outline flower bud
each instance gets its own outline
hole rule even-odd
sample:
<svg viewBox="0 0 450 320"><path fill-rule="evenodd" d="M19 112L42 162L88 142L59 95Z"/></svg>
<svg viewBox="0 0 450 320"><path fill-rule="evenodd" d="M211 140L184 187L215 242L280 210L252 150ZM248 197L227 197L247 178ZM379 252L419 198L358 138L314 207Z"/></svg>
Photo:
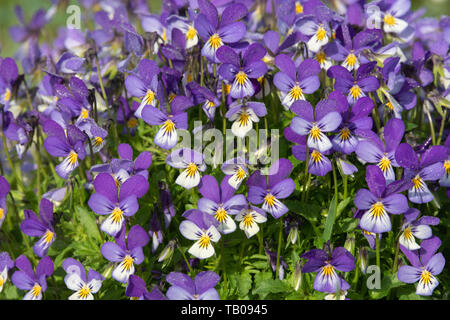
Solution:
<svg viewBox="0 0 450 320"><path fill-rule="evenodd" d="M363 274L365 274L367 266L368 266L368 251L367 247L364 247L360 249L358 255L359 266Z"/></svg>
<svg viewBox="0 0 450 320"><path fill-rule="evenodd" d="M347 251L348 251L353 255L354 255L355 247L355 236L352 232L351 234L349 234L345 242L344 247Z"/></svg>
<svg viewBox="0 0 450 320"><path fill-rule="evenodd" d="M303 275L302 277L302 266L300 262L298 262L296 266L295 270L293 274L292 281L292 285L295 291L299 291L297 290L301 287Z"/></svg>

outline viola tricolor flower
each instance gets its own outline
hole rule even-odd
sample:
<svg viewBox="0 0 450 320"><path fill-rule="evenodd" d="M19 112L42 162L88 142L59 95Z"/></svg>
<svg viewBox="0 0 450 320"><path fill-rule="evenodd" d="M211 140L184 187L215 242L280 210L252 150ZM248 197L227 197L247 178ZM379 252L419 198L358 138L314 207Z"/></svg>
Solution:
<svg viewBox="0 0 450 320"><path fill-rule="evenodd" d="M13 90L12 86L14 82L18 76L18 69L15 61L11 58L6 58L4 59L0 58L0 103L5 105L5 110L6 112L9 108L12 97L13 92L11 91Z"/></svg>
<svg viewBox="0 0 450 320"><path fill-rule="evenodd" d="M47 284L46 279L52 275L54 270L54 265L51 259L47 256L41 259L37 265L35 271L34 271L30 262L25 255L21 255L16 259L15 264L19 270L14 272L11 279L12 283L19 289L28 291L23 298L23 300L41 300L44 292L47 290Z"/></svg>
<svg viewBox="0 0 450 320"><path fill-rule="evenodd" d="M200 182L201 176L199 171L202 172L206 170L206 165L204 162L204 158L203 154L202 154L190 149L185 148L181 149L175 150L167 157L166 162L169 166L180 169L185 169L177 178L175 182L180 185L187 189L190 189L197 186Z"/></svg>
<svg viewBox="0 0 450 320"><path fill-rule="evenodd" d="M433 181L438 180L445 174L445 170L442 164L447 158L447 149L443 146L433 146L425 151L420 157L420 161L418 155L408 143L401 143L398 147L395 153L395 158L398 164L405 169L404 175L404 179L410 181L410 187L408 191L408 197L411 202L416 203L426 203L432 201L434 197L430 190L429 190L425 181Z"/></svg>
<svg viewBox="0 0 450 320"><path fill-rule="evenodd" d="M166 281L171 285L166 294L169 300L221 300L215 287L221 278L213 271L202 271L196 275L195 279L193 280L188 276L179 272L172 272L166 276Z"/></svg>
<svg viewBox="0 0 450 320"><path fill-rule="evenodd" d="M123 183L118 194L117 185L113 177L108 173L101 173L94 179L94 186L96 193L92 194L88 202L89 207L96 213L100 215L108 215L107 219L104 220L100 229L109 235L115 237L121 229L124 223L126 217L130 217L138 211L139 207L137 199L143 196L147 191L149 186L147 179L140 175L136 175L130 178Z"/></svg>
<svg viewBox="0 0 450 320"><path fill-rule="evenodd" d="M373 2L373 5L381 5L381 13L383 21L383 29L386 33L390 33L401 34L408 26L408 22L404 19L407 19L407 15L410 9L411 5L411 0L396 0L394 1L377 1ZM379 10L376 14L380 14ZM376 19L380 19L377 16Z"/></svg>
<svg viewBox="0 0 450 320"><path fill-rule="evenodd" d="M438 275L442 272L445 265L445 259L442 253L435 253L441 244L441 240L435 236L422 242L420 250L410 251L402 246L400 248L410 262L412 266L405 265L400 267L397 274L399 280L406 283L414 283L418 282L416 289L416 295L430 296L439 283L436 277Z"/></svg>
<svg viewBox="0 0 450 320"><path fill-rule="evenodd" d="M8 278L8 271L13 268L15 264L13 260L9 256L8 252L0 252L0 293L2 292L4 284L5 284Z"/></svg>
<svg viewBox="0 0 450 320"><path fill-rule="evenodd" d="M105 278L100 274L90 268L86 278L86 272L84 266L78 261L72 258L68 258L63 261L62 266L67 273L64 279L64 281L69 289L76 292L67 298L70 300L94 300L93 294L97 293L100 289L102 285L102 282Z"/></svg>
<svg viewBox="0 0 450 320"><path fill-rule="evenodd" d="M249 172L247 167L249 162L240 157L228 160L222 165L221 169L223 173L229 177L228 182L234 189L238 189L243 180L248 176Z"/></svg>
<svg viewBox="0 0 450 320"><path fill-rule="evenodd" d="M293 168L291 162L287 159L282 158L270 166L268 177L268 184L266 181L266 176L262 175L259 170L254 172L247 181L249 188L248 196L247 197L248 201L254 204L262 204L262 209L270 214L277 219L288 212L288 208L278 199L283 199L289 197L295 189L295 184L293 180L288 177Z"/></svg>
<svg viewBox="0 0 450 320"><path fill-rule="evenodd" d="M6 198L10 190L10 186L7 180L2 176L0 176L0 229L6 217L7 211Z"/></svg>
<svg viewBox="0 0 450 320"><path fill-rule="evenodd" d="M125 238L125 227L123 227L118 235L115 239L117 243L111 242L107 242L102 245L101 252L106 259L116 264L111 276L114 279L122 283L127 283L129 278L135 271L135 264L138 265L142 263L145 259L143 251L143 247L150 241L146 231L137 224L130 228L126 241Z"/></svg>
<svg viewBox="0 0 450 320"><path fill-rule="evenodd" d="M401 228L402 232L399 239L400 244L408 250L415 250L420 249L421 246L416 243L415 238L422 239L420 240L431 238L432 236L432 231L429 225L439 225L440 219L436 217L430 216L423 216L418 219L420 212L418 209L411 208L406 212L404 213L405 221Z"/></svg>
<svg viewBox="0 0 450 320"><path fill-rule="evenodd" d="M234 195L236 190L229 185L228 181L229 177L225 176L221 183L220 188L215 177L208 175L202 177L201 183L198 188L203 197L198 201L197 206L200 211L207 213L213 216L219 223L217 228L221 233L226 234L233 232L236 228L236 225L231 216L239 213L240 211L247 203L244 195L240 194Z"/></svg>
<svg viewBox="0 0 450 320"><path fill-rule="evenodd" d="M236 215L235 220L240 222L239 227L242 231L243 230L248 239L254 235L259 232L260 229L258 225L267 221L267 217L263 209L253 206L248 207L243 209Z"/></svg>
<svg viewBox="0 0 450 320"><path fill-rule="evenodd" d="M360 225L363 230L375 233L381 233L391 231L391 221L388 213L393 214L402 214L408 210L408 203L407 199L404 195L396 193L390 189L386 187L386 182L381 169L379 167L372 165L366 166L366 179L369 189L360 189L355 196L354 202L357 208L364 211L361 217Z"/></svg>
<svg viewBox="0 0 450 320"><path fill-rule="evenodd" d="M145 281L139 277L135 275L130 275L127 285L126 292L125 294L133 300L167 300L163 293L158 289L155 285L150 293L148 290Z"/></svg>
<svg viewBox="0 0 450 320"><path fill-rule="evenodd" d="M264 117L267 113L264 103L254 102L249 102L245 104L232 105L228 111L225 116L231 121L234 121L231 130L234 135L240 138L244 138L248 132L252 129L253 122L259 122L259 117Z"/></svg>
<svg viewBox="0 0 450 320"><path fill-rule="evenodd" d="M211 257L215 252L214 248L211 242L218 242L221 236L219 231L217 230L218 222L215 218L210 215L197 210L193 209L187 211L182 216L188 219L180 223L179 229L181 234L187 239L196 241L187 252L200 259L205 259Z"/></svg>
<svg viewBox="0 0 450 320"><path fill-rule="evenodd" d="M310 250L299 257L309 260L305 264L302 270L303 273L317 272L313 287L316 290L321 292L334 293L340 290L349 290L350 286L342 277L338 275L337 271L348 272L355 268L355 258L343 247L336 247L330 255L323 250L317 249Z"/></svg>
<svg viewBox="0 0 450 320"><path fill-rule="evenodd" d="M20 228L26 235L34 237L41 237L39 241L33 246L33 250L36 255L42 258L42 257L46 256L50 246L56 239L56 234L54 228L53 207L53 203L48 200L44 198L40 201L39 213L39 217L31 210L24 210L25 220L21 223Z"/></svg>

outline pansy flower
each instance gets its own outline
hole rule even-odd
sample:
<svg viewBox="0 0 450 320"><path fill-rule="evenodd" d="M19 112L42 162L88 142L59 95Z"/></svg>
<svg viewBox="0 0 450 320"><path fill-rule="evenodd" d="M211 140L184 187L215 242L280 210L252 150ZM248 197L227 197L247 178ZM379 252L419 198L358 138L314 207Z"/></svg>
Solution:
<svg viewBox="0 0 450 320"><path fill-rule="evenodd" d="M112 278L122 283L127 283L129 278L135 271L135 265L141 264L145 258L143 251L143 247L148 244L149 238L146 231L137 224L130 228L126 241L125 238L125 232L126 234L125 226L121 229L119 235L115 238L116 242L107 242L102 245L101 252L106 259L116 264L116 265L112 273Z"/></svg>
<svg viewBox="0 0 450 320"><path fill-rule="evenodd" d="M410 208L404 215L405 221L402 226L401 230L402 230L399 240L400 244L409 250L415 250L420 249L421 246L416 243L415 238L422 239L420 240L431 238L432 236L432 231L429 225L439 225L440 219L436 217L430 216L423 216L417 219L420 213L420 211L414 208Z"/></svg>
<svg viewBox="0 0 450 320"><path fill-rule="evenodd" d="M356 207L364 212L361 217L360 225L363 230L375 233L381 233L391 231L391 221L388 213L393 214L401 214L409 210L407 198L401 194L397 194L395 189L387 188L385 179L381 169L377 166L373 165L369 165L366 169L366 179L369 189L360 189L357 193L354 200Z"/></svg>
<svg viewBox="0 0 450 320"><path fill-rule="evenodd" d="M36 255L42 258L42 257L46 256L50 246L56 239L56 234L54 228L53 207L53 203L48 200L44 198L40 201L39 213L39 217L31 210L24 210L25 220L21 223L20 228L26 235L33 237L41 237L39 241L33 246L33 250Z"/></svg>
<svg viewBox="0 0 450 320"><path fill-rule="evenodd" d="M86 152L89 156L92 147L92 153L97 153L105 146L106 142L106 138L108 134L107 130L104 129L98 126L93 119L85 119L79 123L77 127L89 137L90 142L90 146L86 144Z"/></svg>
<svg viewBox="0 0 450 320"><path fill-rule="evenodd" d="M217 97L212 91L205 87L201 86L197 83L192 81L185 86L192 94L194 101L194 105L201 104L204 112L205 112L211 122L212 120L213 122L216 110L220 105L220 101Z"/></svg>
<svg viewBox="0 0 450 320"><path fill-rule="evenodd" d="M163 293L159 290L157 286L153 286L152 291L148 291L145 281L139 277L133 274L134 275L130 275L127 285L125 295L129 297L133 300L167 300Z"/></svg>
<svg viewBox="0 0 450 320"><path fill-rule="evenodd" d="M248 102L245 104L237 104L231 105L228 111L225 116L227 118L231 121L234 121L231 128L233 134L240 138L244 138L248 132L252 129L253 122L259 122L259 117L264 117L267 113L264 103L256 102Z"/></svg>
<svg viewBox="0 0 450 320"><path fill-rule="evenodd" d="M394 1L377 1L372 5L382 5L381 12L379 11L375 14L381 14L383 21L383 29L386 33L390 33L401 34L408 26L408 22L404 20L411 7L411 0L396 0ZM369 17L370 20L373 17Z"/></svg>
<svg viewBox="0 0 450 320"><path fill-rule="evenodd" d="M173 28L179 29L185 37L185 46L186 50L190 49L196 46L198 42L198 33L194 26L194 22L186 18L175 15L172 15L167 18L167 23L169 27L169 32L170 34Z"/></svg>
<svg viewBox="0 0 450 320"><path fill-rule="evenodd" d="M248 207L243 209L236 215L235 220L239 222L239 228L244 231L245 235L250 238L259 232L260 229L259 224L263 223L267 221L267 217L265 211L257 207L253 206Z"/></svg>
<svg viewBox="0 0 450 320"><path fill-rule="evenodd" d="M229 177L225 176L220 185L220 188L217 180L213 176L205 175L202 179L198 189L203 196L198 202L197 205L198 209L213 216L219 223L217 229L224 234L232 233L236 229L236 225L231 216L239 213L240 211L247 203L244 195L240 194L234 196L235 190L228 182Z"/></svg>
<svg viewBox="0 0 450 320"><path fill-rule="evenodd" d="M9 252L0 252L0 293L2 292L4 284L5 284L8 278L8 271L14 267L14 262L10 257L8 253Z"/></svg>
<svg viewBox="0 0 450 320"><path fill-rule="evenodd" d="M171 285L166 294L169 300L220 300L217 290L214 288L220 280L219 275L212 271L202 271L196 275L195 279L193 280L188 276L179 272L172 272L166 276L166 281Z"/></svg>
<svg viewBox="0 0 450 320"><path fill-rule="evenodd" d="M230 91L230 96L236 99L241 99L245 97L250 97L254 95L255 89L251 79L257 79L264 75L267 71L267 66L261 59L266 55L266 49L261 44L253 43L246 48L243 53L238 55L233 49L227 46L223 46L217 50L217 57L222 64L219 66L218 72L221 77L232 83Z"/></svg>
<svg viewBox="0 0 450 320"><path fill-rule="evenodd" d="M332 66L327 72L328 77L335 79L334 88L340 91L347 96L348 102L352 105L360 98L367 95L370 92L376 91L379 87L379 83L378 79L370 74L377 62L373 61L362 65L358 68L354 77L347 69L342 66Z"/></svg>
<svg viewBox="0 0 450 320"><path fill-rule="evenodd" d="M187 113L184 111L192 106L192 102L185 96L176 96L170 104L170 113L169 113L162 109L161 110L154 107L146 107L142 112L142 119L147 123L151 125L161 125L154 139L155 144L166 150L173 148L177 144L178 138L177 129L188 129L188 124Z"/></svg>
<svg viewBox="0 0 450 320"><path fill-rule="evenodd" d="M425 181L432 181L439 180L446 172L442 163L447 159L447 149L443 146L433 146L425 151L420 157L413 149L408 143L401 143L398 147L395 153L395 158L398 164L405 169L403 179L409 181L410 185L408 192L408 197L411 202L416 203L426 203L432 201L434 197L430 190L429 190Z"/></svg>
<svg viewBox="0 0 450 320"><path fill-rule="evenodd" d="M142 151L133 161L133 150L129 144L123 143L119 145L117 150L124 168L126 168L130 175L141 175L147 179L148 177L148 169L152 163L152 154L148 151Z"/></svg>
<svg viewBox="0 0 450 320"><path fill-rule="evenodd" d="M100 289L105 278L100 274L90 268L86 278L86 272L84 266L78 261L72 258L68 258L63 261L62 266L67 273L64 279L65 284L70 290L75 291L68 299L71 300L94 300L93 294L97 293Z"/></svg>
<svg viewBox="0 0 450 320"><path fill-rule="evenodd" d="M145 106L156 106L157 100L161 101L158 95L161 94L159 86L158 74L161 72L156 62L148 59L142 59L137 67L136 73L131 74L125 78L125 87L130 95L140 98L141 102L134 114L137 118L142 118L142 112Z"/></svg>
<svg viewBox="0 0 450 320"><path fill-rule="evenodd" d="M222 172L229 177L228 182L233 188L238 189L243 180L249 175L248 166L248 161L240 157L225 161L221 168Z"/></svg>
<svg viewBox="0 0 450 320"><path fill-rule="evenodd" d="M197 186L200 182L201 176L199 172L202 172L206 170L206 165L204 161L204 155L196 151L185 148L175 150L167 157L166 162L169 166L179 169L185 169L177 178L175 182L179 185L187 189L190 189Z"/></svg>
<svg viewBox="0 0 450 320"><path fill-rule="evenodd" d="M287 159L282 158L272 164L269 170L268 182L266 182L266 176L261 174L260 170L254 172L250 177L247 182L249 189L247 198L250 203L257 204L262 204L262 209L270 214L277 219L288 212L288 208L279 200L289 197L295 189L295 184L293 180L288 177L293 168L291 162Z"/></svg>
<svg viewBox="0 0 450 320"><path fill-rule="evenodd" d="M0 229L6 217L7 211L7 209L6 198L10 190L10 186L7 180L2 176L0 176Z"/></svg>
<svg viewBox="0 0 450 320"><path fill-rule="evenodd" d="M400 246L402 251L411 263L411 266L405 265L400 267L397 273L397 276L400 281L407 283L414 283L418 282L416 289L416 295L431 296L435 288L438 286L439 282L435 276L442 272L445 265L445 259L442 253L435 253L441 244L441 240L435 236L429 239L423 240L420 250L412 251L407 250L404 246Z"/></svg>
<svg viewBox="0 0 450 320"><path fill-rule="evenodd" d="M183 215L187 220L182 221L179 226L180 233L186 238L190 240L194 240L195 242L187 252L200 259L205 259L211 257L215 252L212 242L218 242L221 236L219 231L217 229L219 222L212 216L199 210L191 209L184 213Z"/></svg>
<svg viewBox="0 0 450 320"><path fill-rule="evenodd" d="M291 110L299 116L293 118L291 122L290 128L296 133L303 136L307 135L307 144L309 148L324 152L329 150L333 147L331 142L325 133L333 131L337 129L341 123L342 119L341 115L336 111L336 100L331 99L320 100L314 111L311 104L306 101L297 101L292 105Z"/></svg>
<svg viewBox="0 0 450 320"><path fill-rule="evenodd" d="M387 121L384 128L384 144L379 137L375 135L371 135L369 139L359 142L356 147L355 151L358 157L364 161L370 163L377 164L383 173L387 183L392 183L395 179L395 174L393 168L399 166L396 160L395 154L402 139L405 131L405 126L402 120L393 118Z"/></svg>
<svg viewBox="0 0 450 320"><path fill-rule="evenodd" d="M273 80L274 85L280 90L282 105L289 109L293 103L299 100L306 100L304 94L313 94L320 86L320 82L318 76L321 70L318 62L312 59L306 59L299 63L297 59L295 63L289 55L281 54L275 58L275 65L279 68L280 72L276 73Z"/></svg>
<svg viewBox="0 0 450 320"><path fill-rule="evenodd" d="M132 216L138 211L139 207L137 199L143 196L147 192L149 185L147 179L140 175L136 175L127 179L121 186L118 194L117 185L113 177L108 173L100 173L94 180L94 186L96 193L92 194L88 202L89 207L96 213L100 215L109 215L103 222L100 229L112 237L116 236L124 224L126 217Z"/></svg>
<svg viewBox="0 0 450 320"><path fill-rule="evenodd" d="M299 256L308 260L305 264L302 270L303 273L317 272L313 287L316 290L320 292L334 293L338 290L348 290L350 286L342 277L338 275L337 271L348 272L355 268L355 260L352 254L343 247L336 247L330 255L323 250L317 249L313 249Z"/></svg>
<svg viewBox="0 0 450 320"><path fill-rule="evenodd" d="M88 98L89 94L89 91L85 84L83 80L73 75L69 80L70 95L68 95L67 90L60 90L62 85L56 85L57 89L58 102L56 103L63 109L71 112L72 116L77 117L77 122L87 118L91 117L91 105Z"/></svg>
<svg viewBox="0 0 450 320"><path fill-rule="evenodd" d="M244 17L247 13L247 8L243 5L239 3L229 5L222 13L219 23L219 14L216 6L207 0L200 0L199 2L200 14L195 18L194 26L197 31L199 36L205 41L205 43L201 51L202 55L212 62L218 63L219 59L216 55L217 50L226 44L232 44L241 40L246 35L246 28L244 23L238 20Z"/></svg>
<svg viewBox="0 0 450 320"><path fill-rule="evenodd" d="M41 300L45 291L47 290L47 284L46 279L53 274L54 269L54 265L51 259L47 256L41 259L37 265L35 271L34 271L30 262L25 255L20 255L15 262L16 266L19 270L12 275L11 281L18 289L28 291L23 298L23 300Z"/></svg>
<svg viewBox="0 0 450 320"><path fill-rule="evenodd" d="M1 59L0 57L0 103L5 105L5 110L8 110L9 108L12 97L12 86L18 76L18 69L16 63L14 59L7 57L9 58Z"/></svg>

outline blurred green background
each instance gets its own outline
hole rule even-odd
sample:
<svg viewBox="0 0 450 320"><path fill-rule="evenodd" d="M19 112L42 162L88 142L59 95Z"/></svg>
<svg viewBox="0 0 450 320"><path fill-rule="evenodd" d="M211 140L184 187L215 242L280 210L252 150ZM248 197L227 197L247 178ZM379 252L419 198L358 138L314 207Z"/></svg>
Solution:
<svg viewBox="0 0 450 320"><path fill-rule="evenodd" d="M13 56L19 46L11 40L8 29L12 26L18 24L14 11L14 5L21 5L24 10L26 22L28 22L35 11L40 8L48 9L51 5L50 0L0 0L0 54L2 57ZM411 0L413 9L416 10L421 7L427 8L426 16L431 16L438 17L442 15L450 15L450 0ZM69 4L78 4L77 0L64 0L68 4L59 7L50 24L48 24L43 35L43 39L52 39L56 36L58 28L65 25L68 15L65 10ZM148 0L149 5L151 12L159 12L162 0Z"/></svg>

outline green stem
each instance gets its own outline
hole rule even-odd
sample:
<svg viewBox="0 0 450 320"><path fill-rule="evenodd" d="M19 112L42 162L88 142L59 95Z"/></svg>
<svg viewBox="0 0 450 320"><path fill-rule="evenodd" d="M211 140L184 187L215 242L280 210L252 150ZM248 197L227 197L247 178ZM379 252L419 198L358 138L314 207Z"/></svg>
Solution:
<svg viewBox="0 0 450 320"><path fill-rule="evenodd" d="M226 265L225 261L224 248L224 239L222 238L220 242L221 258L222 269L224 282L224 287L226 286L227 280Z"/></svg>
<svg viewBox="0 0 450 320"><path fill-rule="evenodd" d="M392 273L394 273L396 271L398 262L399 248L400 244L397 238L396 252L395 250L394 260L393 262Z"/></svg>
<svg viewBox="0 0 450 320"><path fill-rule="evenodd" d="M347 187L348 181L348 176L344 174L343 177L344 193L343 199L345 200L347 198L348 192L348 185Z"/></svg>
<svg viewBox="0 0 450 320"><path fill-rule="evenodd" d="M280 225L279 229L278 242L277 254L276 267L276 279L280 278L279 277L280 255L281 253L282 235L283 229L283 219L282 216L279 220L279 225Z"/></svg>
<svg viewBox="0 0 450 320"><path fill-rule="evenodd" d="M433 145L436 145L436 136L433 121L430 113L428 109L429 108L425 108L425 110L427 117L429 121L430 129L432 137L432 141Z"/></svg>
<svg viewBox="0 0 450 320"><path fill-rule="evenodd" d="M337 165L332 163L332 169L334 186L335 196L334 195L335 199L334 214L334 219L338 218L337 217L338 201L338 185L337 178L336 169L335 166Z"/></svg>
<svg viewBox="0 0 450 320"><path fill-rule="evenodd" d="M264 247L263 242L263 227L261 223L260 227L260 231L258 233L259 250L258 252L259 254L263 254Z"/></svg>
<svg viewBox="0 0 450 320"><path fill-rule="evenodd" d="M185 254L181 248L179 244L178 243L178 248L184 259L186 264L187 264L187 266L189 270L189 272L191 276L193 275L193 271L187 258Z"/></svg>
<svg viewBox="0 0 450 320"><path fill-rule="evenodd" d="M304 180L302 196L302 202L306 201L305 200L306 194L306 187L308 175L309 156L309 148L307 144L306 146L306 158L304 172Z"/></svg>
<svg viewBox="0 0 450 320"><path fill-rule="evenodd" d="M41 171L42 163L40 151L40 132L39 123L36 127L36 139L37 159L37 189L38 199L41 199Z"/></svg>
<svg viewBox="0 0 450 320"><path fill-rule="evenodd" d="M376 235L376 262L377 266L381 271L380 266L380 242L379 244L380 240L380 235L378 232Z"/></svg>
<svg viewBox="0 0 450 320"><path fill-rule="evenodd" d="M4 151L8 162L14 176L17 182L18 187L21 192L24 192L25 189L20 175L19 175L13 162L12 161L9 151L8 151L6 138L4 134L2 134L2 139Z"/></svg>
<svg viewBox="0 0 450 320"><path fill-rule="evenodd" d="M447 109L445 109L443 114L440 128L439 133L439 135L436 144L439 145L440 145L442 138L445 125L447 112Z"/></svg>

